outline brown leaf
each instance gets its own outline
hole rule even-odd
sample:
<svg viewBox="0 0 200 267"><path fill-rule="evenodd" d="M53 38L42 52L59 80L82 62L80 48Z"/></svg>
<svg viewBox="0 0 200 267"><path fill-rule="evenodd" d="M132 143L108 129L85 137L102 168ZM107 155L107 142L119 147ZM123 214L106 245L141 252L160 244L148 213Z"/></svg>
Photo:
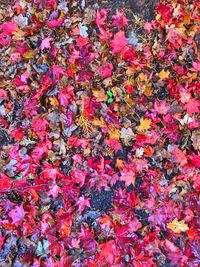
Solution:
<svg viewBox="0 0 200 267"><path fill-rule="evenodd" d="M193 145L193 146L196 150L200 150L200 130L197 130L193 131L191 138Z"/></svg>
<svg viewBox="0 0 200 267"><path fill-rule="evenodd" d="M94 90L92 91L94 96L96 97L98 101L102 102L107 101L108 96L106 95L104 89L99 89L101 90Z"/></svg>

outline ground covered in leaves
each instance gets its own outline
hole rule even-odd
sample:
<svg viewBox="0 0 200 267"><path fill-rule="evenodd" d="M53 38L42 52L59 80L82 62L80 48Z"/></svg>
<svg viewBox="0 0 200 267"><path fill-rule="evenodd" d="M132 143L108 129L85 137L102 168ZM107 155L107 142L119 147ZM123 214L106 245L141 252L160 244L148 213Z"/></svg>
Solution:
<svg viewBox="0 0 200 267"><path fill-rule="evenodd" d="M0 10L0 207L0 267L29 267L69 267L110 267L152 267L156 266L165 267L196 267L200 265L200 221L198 217L200 212L200 161L199 99L200 88L197 74L200 71L198 1L176 0L165 0L155 5L155 16L153 20L146 22L137 15L126 18L125 10L102 9L97 3L88 4L87 1L25 0L18 0L9 5L3 6Z"/></svg>

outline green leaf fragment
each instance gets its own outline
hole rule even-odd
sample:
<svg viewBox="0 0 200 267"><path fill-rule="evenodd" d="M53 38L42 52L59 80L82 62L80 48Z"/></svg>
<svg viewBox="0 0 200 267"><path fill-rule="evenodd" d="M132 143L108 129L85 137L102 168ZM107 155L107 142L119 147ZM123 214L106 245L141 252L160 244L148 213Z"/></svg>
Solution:
<svg viewBox="0 0 200 267"><path fill-rule="evenodd" d="M109 98L107 102L109 103L113 103L114 101L114 99L113 98Z"/></svg>
<svg viewBox="0 0 200 267"><path fill-rule="evenodd" d="M107 91L107 95L110 97L114 96L112 95L114 94L110 91Z"/></svg>

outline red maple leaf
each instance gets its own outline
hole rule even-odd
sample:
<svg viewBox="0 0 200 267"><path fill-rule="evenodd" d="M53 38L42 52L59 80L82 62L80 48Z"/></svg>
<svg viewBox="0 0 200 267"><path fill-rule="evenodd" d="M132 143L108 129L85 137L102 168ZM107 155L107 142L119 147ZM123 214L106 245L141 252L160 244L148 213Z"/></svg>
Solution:
<svg viewBox="0 0 200 267"><path fill-rule="evenodd" d="M113 67L112 63L104 62L103 63L98 69L99 72L102 77L103 78L107 78L111 76L112 74Z"/></svg>
<svg viewBox="0 0 200 267"><path fill-rule="evenodd" d="M124 31L121 31L117 32L114 36L114 38L111 42L110 40L110 45L112 48L112 54L116 54L123 51L126 46L127 46L128 42L127 37L126 39Z"/></svg>
<svg viewBox="0 0 200 267"><path fill-rule="evenodd" d="M183 151L177 148L176 147L172 153L175 157L174 156L174 160L176 163L180 163L181 166L185 166L183 165L187 164L187 159L185 151Z"/></svg>
<svg viewBox="0 0 200 267"><path fill-rule="evenodd" d="M119 12L117 9L116 14L117 15L113 15L112 18L113 21L112 26L114 26L118 28L118 29L122 29L121 28L128 25L128 19L125 17L123 12Z"/></svg>
<svg viewBox="0 0 200 267"><path fill-rule="evenodd" d="M134 171L132 170L125 170L121 172L121 177L119 178L123 181L125 181L126 186L128 186L132 184L133 186L135 183L136 175Z"/></svg>
<svg viewBox="0 0 200 267"><path fill-rule="evenodd" d="M4 22L4 23L0 25L0 29L3 29L3 33L6 34L11 35L17 30L18 26L16 22L14 21L7 21L9 22Z"/></svg>
<svg viewBox="0 0 200 267"><path fill-rule="evenodd" d="M105 144L113 149L114 149L115 153L120 150L122 150L122 147L119 141L114 139L110 140L109 139L105 139L104 142Z"/></svg>
<svg viewBox="0 0 200 267"><path fill-rule="evenodd" d="M118 253L117 252L117 248L116 244L114 240L111 240L105 243L100 245L100 248L101 250L99 259L101 260L105 259L104 260L108 262L111 267L114 262L115 258Z"/></svg>
<svg viewBox="0 0 200 267"><path fill-rule="evenodd" d="M185 109L186 109L188 114L191 114L197 112L198 114L200 106L200 101L194 98L191 98L187 104L185 104Z"/></svg>
<svg viewBox="0 0 200 267"><path fill-rule="evenodd" d="M5 174L1 173L0 174L0 190L9 190L11 187L12 180L7 176Z"/></svg>
<svg viewBox="0 0 200 267"><path fill-rule="evenodd" d="M78 206L79 213L80 212L82 212L85 208L86 207L90 207L90 199L89 198L85 198L83 194L82 196L80 196L76 204L76 206Z"/></svg>

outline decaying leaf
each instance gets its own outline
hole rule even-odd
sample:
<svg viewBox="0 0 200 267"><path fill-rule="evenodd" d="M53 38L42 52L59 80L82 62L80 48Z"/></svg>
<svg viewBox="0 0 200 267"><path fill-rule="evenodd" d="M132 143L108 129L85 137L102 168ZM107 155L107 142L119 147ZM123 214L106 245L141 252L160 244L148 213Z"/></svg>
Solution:
<svg viewBox="0 0 200 267"><path fill-rule="evenodd" d="M192 132L191 141L192 139L193 146L196 150L200 150L200 130L196 130Z"/></svg>

